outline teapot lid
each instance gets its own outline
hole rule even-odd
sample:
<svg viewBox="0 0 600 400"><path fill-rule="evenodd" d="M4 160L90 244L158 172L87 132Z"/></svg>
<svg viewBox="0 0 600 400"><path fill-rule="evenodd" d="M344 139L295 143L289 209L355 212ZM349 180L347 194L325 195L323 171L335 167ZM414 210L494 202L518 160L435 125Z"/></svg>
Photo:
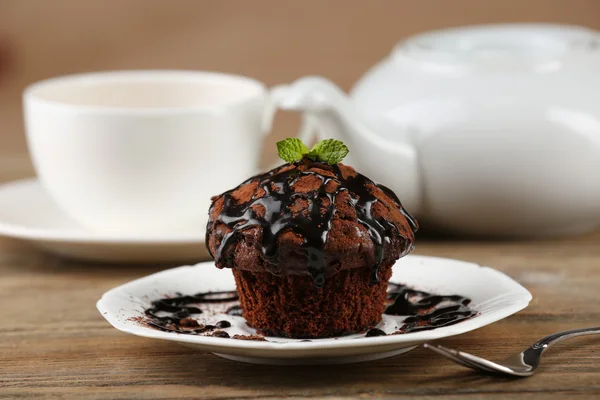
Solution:
<svg viewBox="0 0 600 400"><path fill-rule="evenodd" d="M541 24L513 24L481 25L446 29L419 34L402 41L396 45L391 55L393 59L411 60L442 68L459 67L495 66L494 70L509 65L533 65L537 67L548 67L574 53L584 53L600 50L600 32L576 25Z"/></svg>

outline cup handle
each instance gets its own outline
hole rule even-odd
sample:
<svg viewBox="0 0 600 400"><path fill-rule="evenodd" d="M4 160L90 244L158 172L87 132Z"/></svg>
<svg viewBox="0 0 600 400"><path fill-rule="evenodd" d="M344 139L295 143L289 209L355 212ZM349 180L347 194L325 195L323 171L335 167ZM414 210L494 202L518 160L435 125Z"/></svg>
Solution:
<svg viewBox="0 0 600 400"><path fill-rule="evenodd" d="M275 116L278 110L282 108L281 105L283 102L288 91L289 85L283 85L273 86L268 93L265 106L263 111L262 122L262 131L265 136L270 133L272 129ZM304 114L302 117L300 128L295 136L308 145L315 136L315 129L308 115ZM269 170L278 166L281 165L281 161L277 161L268 167Z"/></svg>

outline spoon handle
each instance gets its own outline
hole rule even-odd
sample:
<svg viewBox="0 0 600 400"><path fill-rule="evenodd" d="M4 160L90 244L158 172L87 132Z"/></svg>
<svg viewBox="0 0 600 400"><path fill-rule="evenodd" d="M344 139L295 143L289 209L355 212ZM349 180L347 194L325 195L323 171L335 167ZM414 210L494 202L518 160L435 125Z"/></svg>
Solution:
<svg viewBox="0 0 600 400"><path fill-rule="evenodd" d="M541 354L548 348L554 344L560 341L568 338L586 335L596 334L600 334L600 327L594 327L590 328L585 328L566 331L553 334L545 337L541 339L532 345L531 345L530 349L534 349L540 351Z"/></svg>

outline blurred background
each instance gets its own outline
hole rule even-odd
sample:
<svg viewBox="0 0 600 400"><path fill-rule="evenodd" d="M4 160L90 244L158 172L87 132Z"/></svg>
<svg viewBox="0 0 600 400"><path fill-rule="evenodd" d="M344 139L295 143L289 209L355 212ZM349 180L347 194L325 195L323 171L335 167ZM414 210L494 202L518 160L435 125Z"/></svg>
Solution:
<svg viewBox="0 0 600 400"><path fill-rule="evenodd" d="M270 0L239 1L177 0L116 0L94 1L68 0L0 0L0 180L6 162L14 167L10 178L15 179L15 162L20 166L19 176L33 175L27 154L21 111L21 93L25 86L35 81L59 75L90 71L128 69L184 69L215 70L251 76L271 85L291 81L308 73L326 76L347 90L371 66L386 55L398 40L422 31L469 24L509 22L552 22L584 25L600 30L600 0L515 0L493 1L469 0L390 1L329 0L280 1ZM297 129L298 119L296 115L280 115L273 133L266 141L263 166L276 158L274 141L292 134Z"/></svg>

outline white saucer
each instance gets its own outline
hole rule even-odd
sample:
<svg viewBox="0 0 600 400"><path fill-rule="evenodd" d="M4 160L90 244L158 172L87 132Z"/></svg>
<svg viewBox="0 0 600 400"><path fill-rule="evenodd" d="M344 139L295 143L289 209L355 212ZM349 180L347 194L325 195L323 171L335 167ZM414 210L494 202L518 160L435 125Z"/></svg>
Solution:
<svg viewBox="0 0 600 400"><path fill-rule="evenodd" d="M69 258L100 262L149 262L153 263L181 261L196 261L208 258L204 243L204 229L160 236L137 237L125 236L120 237L94 234L73 221L61 211L41 186L37 179L33 178L9 183L0 186L0 235L26 240L46 250Z"/></svg>
<svg viewBox="0 0 600 400"><path fill-rule="evenodd" d="M400 260L394 267L392 282L406 284L414 288L437 294L459 294L473 300L469 306L479 312L476 316L455 324L426 331L366 338L364 334L306 341L269 337L264 341L253 341L159 331L136 321L144 315L143 310L149 307L152 300L177 293L190 294L201 292L235 290L235 284L231 270L219 270L210 262L170 269L128 283L113 289L104 294L97 304L98 310L116 329L139 336L173 341L229 359L244 362L264 364L330 364L369 361L401 354L425 342L460 334L479 328L504 318L526 307L532 298L528 291L509 277L493 269L462 261L432 257L408 256ZM207 303L200 305L204 312L201 317L211 319L210 323L225 319L231 321L232 327L224 329L230 334L252 335L256 331L247 325L242 317L233 317L222 314L217 309L219 303ZM389 333L394 331L404 318L384 316L383 322L377 327Z"/></svg>

